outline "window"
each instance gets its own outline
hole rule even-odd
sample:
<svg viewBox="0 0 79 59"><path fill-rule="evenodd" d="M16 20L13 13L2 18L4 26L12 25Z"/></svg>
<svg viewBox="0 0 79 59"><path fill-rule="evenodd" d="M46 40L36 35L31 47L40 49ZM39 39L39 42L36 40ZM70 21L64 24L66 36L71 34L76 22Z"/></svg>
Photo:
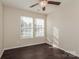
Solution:
<svg viewBox="0 0 79 59"><path fill-rule="evenodd" d="M21 17L21 33L22 37L27 38L33 38L33 19L30 17Z"/></svg>
<svg viewBox="0 0 79 59"><path fill-rule="evenodd" d="M44 26L45 20L40 18L33 19L32 17L28 17L22 16L21 19L21 36L24 38L33 38L34 36L37 37L44 37L45 35L44 31L45 33L45 24Z"/></svg>
<svg viewBox="0 0 79 59"><path fill-rule="evenodd" d="M42 19L37 18L36 20L35 18L35 29L36 33L35 31L35 37L43 37L44 35L44 20Z"/></svg>

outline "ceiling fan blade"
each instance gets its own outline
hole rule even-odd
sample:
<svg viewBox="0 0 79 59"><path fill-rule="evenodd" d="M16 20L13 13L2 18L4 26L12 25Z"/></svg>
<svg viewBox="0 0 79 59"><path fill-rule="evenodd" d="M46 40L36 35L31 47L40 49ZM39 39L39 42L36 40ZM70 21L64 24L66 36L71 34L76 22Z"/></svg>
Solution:
<svg viewBox="0 0 79 59"><path fill-rule="evenodd" d="M34 4L30 6L31 8L39 4L40 3L35 3L37 4Z"/></svg>
<svg viewBox="0 0 79 59"><path fill-rule="evenodd" d="M48 1L48 4L60 5L62 3L60 2L52 1Z"/></svg>

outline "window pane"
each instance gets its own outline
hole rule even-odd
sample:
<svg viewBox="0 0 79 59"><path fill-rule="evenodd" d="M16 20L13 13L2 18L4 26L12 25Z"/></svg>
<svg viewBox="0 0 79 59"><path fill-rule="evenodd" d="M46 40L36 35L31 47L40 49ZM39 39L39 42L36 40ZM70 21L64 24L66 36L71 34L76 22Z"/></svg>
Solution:
<svg viewBox="0 0 79 59"><path fill-rule="evenodd" d="M33 36L33 19L30 17L26 17L22 16L21 19L21 31L22 37L27 38L32 38Z"/></svg>
<svg viewBox="0 0 79 59"><path fill-rule="evenodd" d="M40 19L38 18L36 19L35 20L35 37L43 37L44 35L44 19Z"/></svg>

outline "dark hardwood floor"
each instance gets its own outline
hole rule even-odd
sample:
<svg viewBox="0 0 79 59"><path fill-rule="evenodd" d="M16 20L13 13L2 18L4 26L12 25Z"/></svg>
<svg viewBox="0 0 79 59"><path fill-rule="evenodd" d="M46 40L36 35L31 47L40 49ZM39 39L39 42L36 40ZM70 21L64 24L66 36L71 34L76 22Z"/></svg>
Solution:
<svg viewBox="0 0 79 59"><path fill-rule="evenodd" d="M62 50L55 48L50 48L51 46L47 44L39 44L41 45L27 46L29 47L18 48L4 51L4 52L1 59L79 59L79 58L68 53Z"/></svg>

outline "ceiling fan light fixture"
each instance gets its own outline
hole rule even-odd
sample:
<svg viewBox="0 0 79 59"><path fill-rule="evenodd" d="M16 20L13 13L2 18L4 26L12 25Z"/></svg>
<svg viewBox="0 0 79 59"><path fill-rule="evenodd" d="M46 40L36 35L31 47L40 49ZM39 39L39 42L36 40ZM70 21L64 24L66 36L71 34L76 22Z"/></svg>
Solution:
<svg viewBox="0 0 79 59"><path fill-rule="evenodd" d="M41 0L40 3L41 8L42 7L46 7L48 3L47 0Z"/></svg>

